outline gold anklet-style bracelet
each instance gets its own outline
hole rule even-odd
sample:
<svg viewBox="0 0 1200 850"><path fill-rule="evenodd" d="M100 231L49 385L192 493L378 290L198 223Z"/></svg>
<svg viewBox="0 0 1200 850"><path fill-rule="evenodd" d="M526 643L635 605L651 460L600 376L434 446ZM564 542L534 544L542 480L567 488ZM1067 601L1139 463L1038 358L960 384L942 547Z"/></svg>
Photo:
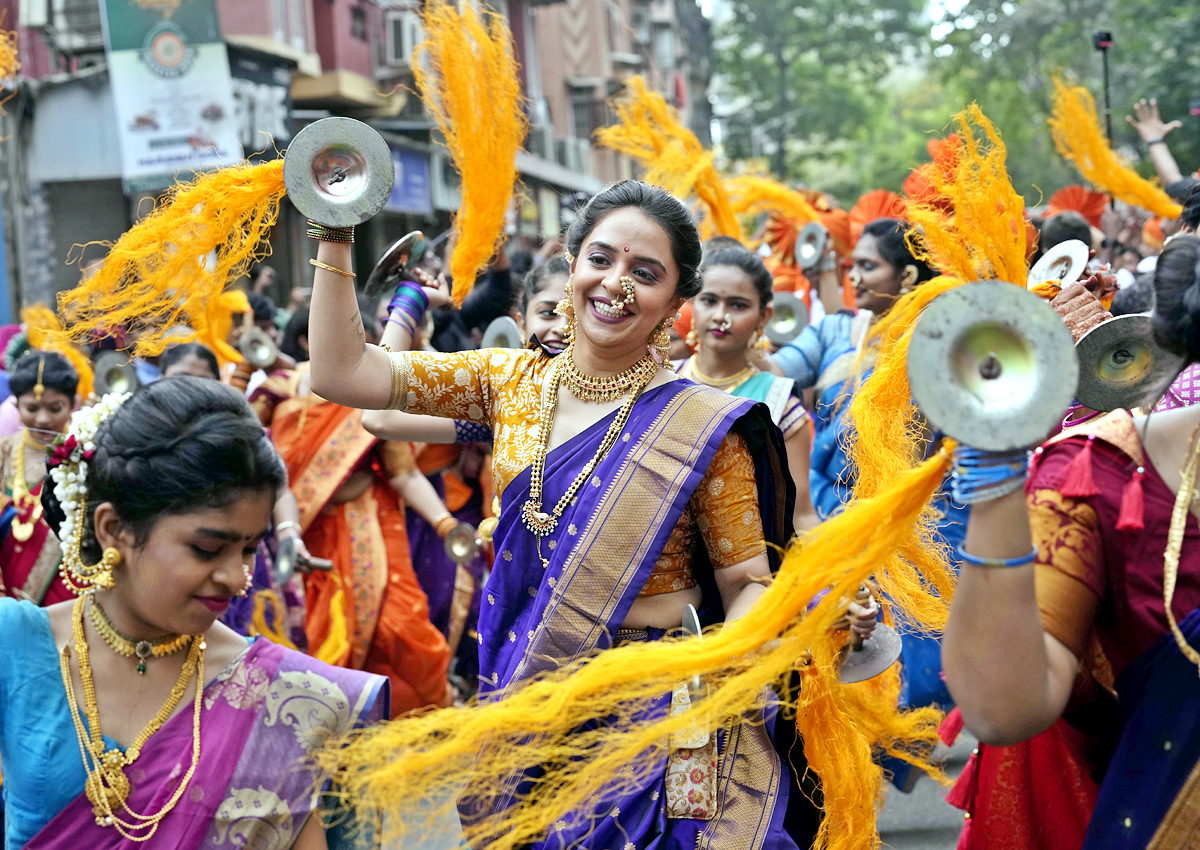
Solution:
<svg viewBox="0 0 1200 850"><path fill-rule="evenodd" d="M312 259L308 262L315 267L349 278L354 278L357 276L354 272L341 269L319 261L315 259Z"/></svg>

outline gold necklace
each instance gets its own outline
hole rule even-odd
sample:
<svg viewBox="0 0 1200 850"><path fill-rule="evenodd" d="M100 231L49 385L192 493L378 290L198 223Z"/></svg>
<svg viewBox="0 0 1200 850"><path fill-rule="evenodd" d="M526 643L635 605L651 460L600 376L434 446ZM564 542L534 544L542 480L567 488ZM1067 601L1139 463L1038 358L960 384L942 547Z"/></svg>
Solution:
<svg viewBox="0 0 1200 850"><path fill-rule="evenodd" d="M1192 432L1190 454L1184 467L1181 471L1181 484L1173 507L1164 559L1163 592L1165 611L1170 629L1179 648L1187 659L1200 669L1200 655L1187 641L1178 625L1172 609L1173 598L1178 576L1180 556L1184 537L1189 506L1195 494L1197 473L1200 468L1200 424Z"/></svg>
<svg viewBox="0 0 1200 850"><path fill-rule="evenodd" d="M19 542L24 543L30 539L37 524L44 513L40 497L32 495L29 490L26 475L26 448L40 448L44 450L45 445L33 440L26 428L21 431L21 440L15 443L12 458L13 471L12 488L12 499L17 515L13 520L11 527L13 537Z"/></svg>
<svg viewBox="0 0 1200 850"><path fill-rule="evenodd" d="M565 508L569 505L584 482L589 479L598 463L612 447L628 420L634 403L654 377L653 371L637 384L608 429L597 452L579 474L549 514L542 511L542 492L545 461L549 450L548 446L554 422L558 390L562 373L557 367L562 361L561 354L553 363L545 379L551 382L543 397L544 401L540 412L538 446L532 463L530 485L530 497L523 506L522 515L524 523L537 540L539 558L546 567L549 563L541 555L541 538L553 531Z"/></svg>
<svg viewBox="0 0 1200 850"><path fill-rule="evenodd" d="M748 364L746 368L727 378L715 378L702 373L697 365L698 357L694 356L688 359L686 366L687 377L705 385L719 389L728 390L739 385L754 375L759 370L752 364Z"/></svg>
<svg viewBox="0 0 1200 850"><path fill-rule="evenodd" d="M165 703L123 754L119 749L107 750L102 734L93 678L83 626L83 608L87 597L81 596L74 605L72 619L74 648L78 658L86 712L91 732L90 740L77 705L70 669L70 645L64 646L60 656L60 664L69 707L75 727L87 777L84 791L92 804L96 825L103 827L114 826L123 837L134 842L144 842L153 837L160 823L180 800L196 769L200 755L200 721L203 698L205 641L202 635L191 636L191 647L178 679ZM132 788L124 770L137 760L146 742L172 714L181 700L193 673L197 676L193 716L193 744L192 763L175 792L159 812L153 815L143 815L130 810L126 801ZM127 822L113 812L117 806L134 819ZM147 830L143 836L133 834Z"/></svg>
<svg viewBox="0 0 1200 850"><path fill-rule="evenodd" d="M182 650L193 639L188 635L169 635L151 640L134 640L124 635L114 627L97 600L93 598L88 614L93 624L104 641L116 654L126 657L134 656L138 659L136 670L142 676L146 671L146 660L151 657L161 657L174 654Z"/></svg>
<svg viewBox="0 0 1200 850"><path fill-rule="evenodd" d="M622 397L636 386L644 383L656 373L661 366L649 353L626 370L614 375L603 377L589 375L580 370L574 359L574 342L567 349L555 362L563 361L561 376L562 382L573 395L585 402L612 402Z"/></svg>

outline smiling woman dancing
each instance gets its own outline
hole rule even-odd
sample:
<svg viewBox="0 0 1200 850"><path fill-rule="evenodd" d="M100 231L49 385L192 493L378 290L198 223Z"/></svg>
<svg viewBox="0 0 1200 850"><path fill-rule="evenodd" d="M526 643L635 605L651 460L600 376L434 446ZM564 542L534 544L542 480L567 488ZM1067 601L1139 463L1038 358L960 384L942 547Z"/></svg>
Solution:
<svg viewBox="0 0 1200 850"><path fill-rule="evenodd" d="M404 284L397 292L385 340L397 353L365 345L361 335L343 333L347 320L361 328L348 270L350 250L333 235L320 243L311 328L313 390L344 404L446 416L491 427L495 435L495 482L503 504L494 540L498 556L479 620L481 692L484 700L570 660L623 643L656 640L680 626L688 604L697 606L706 625L742 617L762 594L776 563L768 544L784 544L790 535L793 494L779 433L762 404L678 379L648 351L666 352L669 326L682 301L699 291L699 236L687 208L670 194L641 182L626 181L602 191L581 211L566 238L571 274L561 310L568 316L569 347L555 358L540 350L487 350L445 354L406 351L427 306L447 300L441 289ZM791 725L769 721L748 723L672 749L661 771L647 772L593 801L598 811L576 812L533 846L675 848L744 846L777 850L810 845L813 834L789 836L797 812L810 805L796 789L784 741L772 739ZM480 806L464 805L467 827L527 792L532 773L490 777L490 797ZM664 693L655 710L665 710L670 695Z"/></svg>
<svg viewBox="0 0 1200 850"><path fill-rule="evenodd" d="M340 844L341 832L323 829L314 776L301 762L314 747L386 712L387 682L381 677L334 668L262 639L249 642L217 621L233 597L249 585L248 561L266 531L277 492L286 482L283 466L250 408L236 392L211 380L181 377L154 383L126 401L114 395L75 415L65 443L53 452L44 514L64 542L63 578L81 594L77 600L40 609L27 602L0 599L0 642L12 649L0 658L0 757L4 765L5 848L51 849L168 846L183 850L236 846L319 849Z"/></svg>

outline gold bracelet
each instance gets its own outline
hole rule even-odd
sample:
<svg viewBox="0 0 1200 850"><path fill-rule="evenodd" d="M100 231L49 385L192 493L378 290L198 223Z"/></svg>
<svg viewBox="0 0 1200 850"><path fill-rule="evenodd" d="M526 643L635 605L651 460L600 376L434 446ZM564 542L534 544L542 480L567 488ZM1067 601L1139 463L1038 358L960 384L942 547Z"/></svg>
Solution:
<svg viewBox="0 0 1200 850"><path fill-rule="evenodd" d="M312 259L308 262L315 267L349 278L354 278L357 276L354 272L343 270L319 261L315 259Z"/></svg>
<svg viewBox="0 0 1200 850"><path fill-rule="evenodd" d="M407 407L408 380L408 364L405 358L409 352L388 354L391 371L391 391L387 407L384 409L403 410Z"/></svg>

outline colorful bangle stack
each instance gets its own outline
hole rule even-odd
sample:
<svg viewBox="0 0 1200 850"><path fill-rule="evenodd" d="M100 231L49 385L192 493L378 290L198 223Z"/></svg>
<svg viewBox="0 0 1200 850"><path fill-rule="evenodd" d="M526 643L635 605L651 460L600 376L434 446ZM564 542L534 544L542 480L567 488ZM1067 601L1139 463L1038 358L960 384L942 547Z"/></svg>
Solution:
<svg viewBox="0 0 1200 850"><path fill-rule="evenodd" d="M329 242L349 244L354 244L354 227L330 227L308 220L306 233L309 238Z"/></svg>
<svg viewBox="0 0 1200 850"><path fill-rule="evenodd" d="M950 490L952 498L959 504L973 504L996 499L1014 492L1022 487L1027 476L1029 452L1024 449L1006 452L990 452L959 445L954 454Z"/></svg>
<svg viewBox="0 0 1200 850"><path fill-rule="evenodd" d="M389 305L387 321L401 326L412 336L416 336L416 331L422 320L429 305L429 298L420 285L409 282L399 285Z"/></svg>
<svg viewBox="0 0 1200 850"><path fill-rule="evenodd" d="M1032 563L1038 555L1036 544L1028 555L1007 559L982 558L967 553L960 544L957 548L958 555L963 562L976 566L991 568L1013 568L1022 566Z"/></svg>
<svg viewBox="0 0 1200 850"><path fill-rule="evenodd" d="M444 512L435 517L434 526L435 530L439 537L444 540L453 529L458 525L458 521L453 515L448 512Z"/></svg>

